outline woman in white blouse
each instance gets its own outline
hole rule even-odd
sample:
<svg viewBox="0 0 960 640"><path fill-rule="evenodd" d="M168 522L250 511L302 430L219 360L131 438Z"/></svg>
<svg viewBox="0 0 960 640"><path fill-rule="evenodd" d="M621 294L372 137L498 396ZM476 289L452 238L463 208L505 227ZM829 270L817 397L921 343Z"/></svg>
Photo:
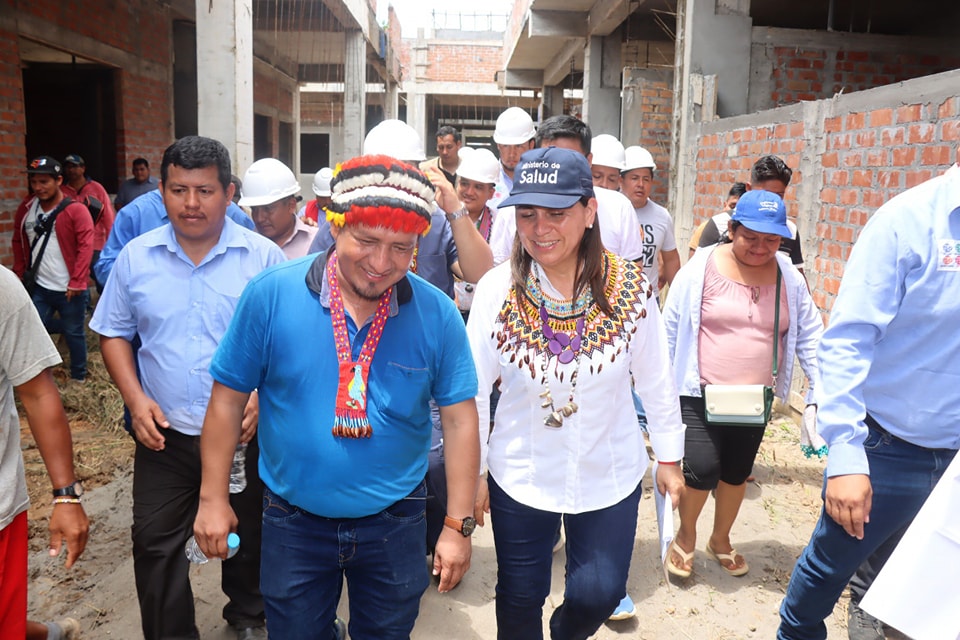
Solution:
<svg viewBox="0 0 960 640"><path fill-rule="evenodd" d="M511 196L500 206L516 205L517 237L511 261L494 268L478 284L468 325L468 334L479 378L478 410L484 416L491 386L500 377L502 393L488 445L482 436L482 467L490 469L487 481L480 484L476 516L481 524L485 511L491 514L498 564L496 607L499 640L543 638L542 606L550 590L553 541L562 517L566 535L566 582L563 602L549 620L553 640L585 639L595 632L623 597L634 543L640 483L649 462L632 404L631 378L647 409L652 446L661 464L656 480L660 493L669 493L675 505L683 488L679 462L683 455L683 426L656 300L637 266L604 250L600 238L590 168L582 154L554 147L526 152L519 163Z"/></svg>
<svg viewBox="0 0 960 640"><path fill-rule="evenodd" d="M705 385L772 385L775 396L785 401L790 393L795 355L810 381L810 397L818 377L816 350L823 327L820 314L810 295L804 277L779 250L782 237L790 237L783 200L775 193L755 189L740 197L730 222L729 243L699 250L675 277L663 312L686 431L684 470L686 489L679 506L681 524L667 558L667 571L684 579L692 574L697 520L711 492L715 490L716 505L711 534L704 549L730 576L743 576L750 568L745 558L734 549L729 536L744 497L747 480L764 434L764 423L753 426L706 421Z"/></svg>

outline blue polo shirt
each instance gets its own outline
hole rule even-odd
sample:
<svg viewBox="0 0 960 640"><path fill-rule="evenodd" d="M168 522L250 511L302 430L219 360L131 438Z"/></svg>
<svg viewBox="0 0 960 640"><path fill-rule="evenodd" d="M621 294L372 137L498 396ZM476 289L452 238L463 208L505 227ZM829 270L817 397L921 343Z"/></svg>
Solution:
<svg viewBox="0 0 960 640"><path fill-rule="evenodd" d="M477 394L477 380L462 318L451 299L416 275L409 274L394 287L394 299L369 373L367 405L373 436L365 439L338 438L331 434L339 373L328 298L323 281L327 253L307 256L272 268L253 279L244 291L230 325L212 361L210 371L214 379L232 389L247 392L258 389L260 406L259 422L260 476L269 488L289 502L313 514L334 518L354 518L375 514L409 494L425 476L432 429L429 406L431 396L442 407L471 399ZM348 314L347 325L354 360L359 354L370 325L367 321L360 328Z"/></svg>

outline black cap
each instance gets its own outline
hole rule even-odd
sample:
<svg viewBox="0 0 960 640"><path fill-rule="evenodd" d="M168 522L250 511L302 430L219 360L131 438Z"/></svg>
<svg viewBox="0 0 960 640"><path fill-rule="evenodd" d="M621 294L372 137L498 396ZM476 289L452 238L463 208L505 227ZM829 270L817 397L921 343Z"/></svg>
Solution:
<svg viewBox="0 0 960 640"><path fill-rule="evenodd" d="M85 163L82 157L77 154L68 154L64 159L64 164L73 164L79 166L85 166Z"/></svg>
<svg viewBox="0 0 960 640"><path fill-rule="evenodd" d="M27 170L27 174L44 174L56 176L60 176L62 172L62 168L60 162L54 158L49 156L39 156L31 161L28 165Z"/></svg>

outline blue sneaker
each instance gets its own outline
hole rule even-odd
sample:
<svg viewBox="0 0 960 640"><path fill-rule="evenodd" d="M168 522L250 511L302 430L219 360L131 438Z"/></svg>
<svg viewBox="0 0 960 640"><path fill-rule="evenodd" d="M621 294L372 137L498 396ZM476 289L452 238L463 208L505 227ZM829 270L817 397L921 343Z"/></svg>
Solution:
<svg viewBox="0 0 960 640"><path fill-rule="evenodd" d="M635 617L636 611L634 603L629 595L625 595L611 615L609 616L609 620L616 621L626 620Z"/></svg>

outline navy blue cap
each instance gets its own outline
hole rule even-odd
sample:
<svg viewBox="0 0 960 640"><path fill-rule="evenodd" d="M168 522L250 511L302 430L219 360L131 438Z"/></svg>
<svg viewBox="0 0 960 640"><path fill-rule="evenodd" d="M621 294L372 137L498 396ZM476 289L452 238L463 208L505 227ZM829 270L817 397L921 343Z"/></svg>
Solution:
<svg viewBox="0 0 960 640"><path fill-rule="evenodd" d="M555 209L564 209L570 207L584 197L594 197L593 181L590 166L583 154L564 148L548 147L529 150L522 155L515 171L513 185L510 195L499 204L500 208L507 206L534 206Z"/></svg>
<svg viewBox="0 0 960 640"><path fill-rule="evenodd" d="M85 163L82 157L77 154L68 154L64 159L64 164L73 164L79 166L85 166Z"/></svg>
<svg viewBox="0 0 960 640"><path fill-rule="evenodd" d="M758 233L773 234L788 238L792 238L792 233L786 223L786 208L780 196L772 192L761 190L751 190L741 196L730 219L739 222L747 228Z"/></svg>

